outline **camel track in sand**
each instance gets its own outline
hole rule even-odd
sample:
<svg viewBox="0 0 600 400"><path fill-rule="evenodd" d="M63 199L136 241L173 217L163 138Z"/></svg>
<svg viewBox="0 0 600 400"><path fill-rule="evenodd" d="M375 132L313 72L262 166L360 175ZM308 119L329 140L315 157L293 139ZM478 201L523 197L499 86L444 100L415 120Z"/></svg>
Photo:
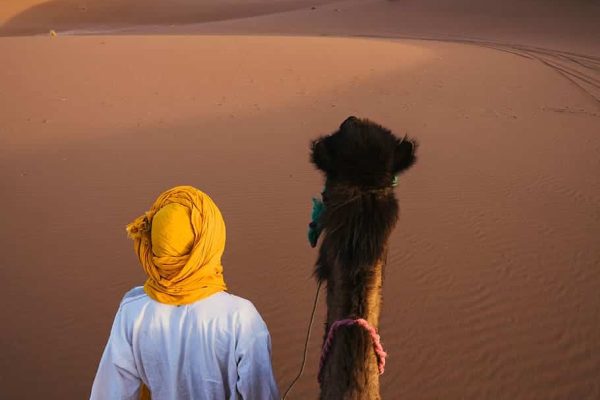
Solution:
<svg viewBox="0 0 600 400"><path fill-rule="evenodd" d="M590 96L600 105L600 58L591 56L553 50L522 46L510 45L490 45L485 47L487 47L523 56L530 59L538 61L557 72Z"/></svg>
<svg viewBox="0 0 600 400"><path fill-rule="evenodd" d="M407 35L394 36L372 35L354 35L350 37L363 38L386 39L390 40L397 39L432 41L472 45L506 52L539 62L553 70L569 81L600 105L600 57L591 55L533 46L465 38L454 38L417 36ZM600 115L595 113L583 112L596 117ZM578 111L566 110L559 111L578 113Z"/></svg>

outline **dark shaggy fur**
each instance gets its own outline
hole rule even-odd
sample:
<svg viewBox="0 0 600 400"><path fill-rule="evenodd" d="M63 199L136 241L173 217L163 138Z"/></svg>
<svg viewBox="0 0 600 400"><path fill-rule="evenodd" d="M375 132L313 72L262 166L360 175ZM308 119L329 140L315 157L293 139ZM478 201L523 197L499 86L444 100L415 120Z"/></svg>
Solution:
<svg viewBox="0 0 600 400"><path fill-rule="evenodd" d="M326 208L319 222L325 233L315 274L319 280L326 280L328 276L327 266L333 261L339 261L351 274L355 280L361 274L361 270L372 265L381 258L384 245L398 217L398 207L392 186L394 177L413 165L416 160L415 154L416 142L407 138L399 139L387 129L366 119L362 120L352 116L342 123L339 130L330 135L319 138L312 143L311 161L325 174L327 183L323 196Z"/></svg>
<svg viewBox="0 0 600 400"><path fill-rule="evenodd" d="M323 198L325 209L318 222L324 233L315 270L316 279L328 282L328 322L326 326L326 334L332 320L344 318L366 318L367 296L370 291L375 290L374 266L385 259L386 243L398 217L398 206L392 185L395 177L415 163L416 142L405 138L400 140L387 129L368 120L349 116L333 134L319 138L312 143L311 162L326 175L326 184ZM373 357L370 340L362 330L353 327L340 332L335 341L344 349L336 359L336 370L324 372L347 392L360 392L360 388L367 383L363 369L365 357ZM323 396L337 396L321 392ZM330 304L333 298L335 305Z"/></svg>

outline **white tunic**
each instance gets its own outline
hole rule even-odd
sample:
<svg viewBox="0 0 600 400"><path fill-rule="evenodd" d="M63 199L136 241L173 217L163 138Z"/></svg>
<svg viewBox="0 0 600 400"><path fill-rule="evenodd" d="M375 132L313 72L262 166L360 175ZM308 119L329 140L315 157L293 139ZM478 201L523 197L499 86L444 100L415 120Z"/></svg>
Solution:
<svg viewBox="0 0 600 400"><path fill-rule="evenodd" d="M139 399L141 382L149 387L153 400L170 400L239 399L262 400L278 399L278 391L272 371L270 338L266 325L251 302L225 292L220 292L189 305L175 306L159 303L148 297L142 287L136 287L126 294L120 305L94 381L91 396L92 400L110 400Z"/></svg>

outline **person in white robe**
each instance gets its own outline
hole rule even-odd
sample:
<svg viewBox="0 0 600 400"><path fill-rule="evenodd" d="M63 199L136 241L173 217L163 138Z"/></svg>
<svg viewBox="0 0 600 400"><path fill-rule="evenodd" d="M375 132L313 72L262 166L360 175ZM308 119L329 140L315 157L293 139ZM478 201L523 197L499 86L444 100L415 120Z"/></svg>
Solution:
<svg viewBox="0 0 600 400"><path fill-rule="evenodd" d="M157 400L246 400L274 400L280 398L271 365L271 343L267 326L251 302L228 292L223 278L221 260L225 244L225 226L220 212L210 197L193 187L183 186L171 189L160 196L149 211L127 226L127 230L134 243L134 248L148 277L143 287L135 287L124 296L118 310L93 383L90 400L152 399Z"/></svg>

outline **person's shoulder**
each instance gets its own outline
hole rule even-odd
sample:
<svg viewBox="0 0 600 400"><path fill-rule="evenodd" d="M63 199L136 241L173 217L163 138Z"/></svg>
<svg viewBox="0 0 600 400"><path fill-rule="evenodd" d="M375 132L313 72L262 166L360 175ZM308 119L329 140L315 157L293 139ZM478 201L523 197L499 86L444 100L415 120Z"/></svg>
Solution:
<svg viewBox="0 0 600 400"><path fill-rule="evenodd" d="M249 300L242 297L227 293L228 299L233 305L235 318L237 321L243 325L264 325L264 322L259 312L253 303Z"/></svg>
<svg viewBox="0 0 600 400"><path fill-rule="evenodd" d="M236 295L234 295L228 292L220 292L214 296L215 300L228 305L232 309L244 311L256 311L256 309L252 302L246 299Z"/></svg>
<svg viewBox="0 0 600 400"><path fill-rule="evenodd" d="M124 296L120 304L121 307L133 302L144 299L148 299L148 297L144 290L145 289L141 286L136 286L127 292Z"/></svg>
<svg viewBox="0 0 600 400"><path fill-rule="evenodd" d="M239 296L226 292L220 292L210 297L212 305L207 304L209 307L214 306L215 310L219 309L219 313L223 316L227 315L230 318L240 321L256 319L260 319L259 312L251 301Z"/></svg>

